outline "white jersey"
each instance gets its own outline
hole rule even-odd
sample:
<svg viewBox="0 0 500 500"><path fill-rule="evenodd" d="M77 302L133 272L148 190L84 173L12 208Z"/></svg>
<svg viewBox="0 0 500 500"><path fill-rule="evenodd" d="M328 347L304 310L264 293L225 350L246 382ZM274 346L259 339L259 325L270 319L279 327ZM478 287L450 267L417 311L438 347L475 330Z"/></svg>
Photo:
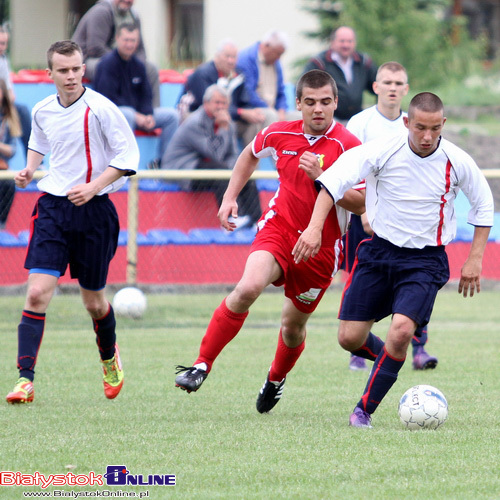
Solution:
<svg viewBox="0 0 500 500"><path fill-rule="evenodd" d="M328 191L335 201L341 199L346 191L361 179L366 178L367 212L369 223L377 235L400 247L411 248L421 248L428 246L446 245L456 236L456 220L453 202L461 189L471 204L467 222L475 226L492 226L494 217L493 197L487 181L474 161L468 154L442 137L438 149L425 159L412 152L408 142L408 134L374 140L345 152L335 163L332 168L327 169L317 180Z"/></svg>
<svg viewBox="0 0 500 500"><path fill-rule="evenodd" d="M133 174L137 171L139 160L139 151L135 137L123 115L116 105L100 94L87 87L81 97L67 108L60 104L57 95L52 95L35 105L32 114L32 131L29 142L29 148L43 155L50 153L49 172L37 183L39 190L58 196L66 196L68 191L76 185L90 182L100 175L110 166ZM127 181L124 176L102 190L99 195L116 191Z"/></svg>
<svg viewBox="0 0 500 500"><path fill-rule="evenodd" d="M403 118L407 116L407 112L401 112L398 118L394 120L389 119L379 112L376 105L355 114L347 123L346 128L358 138L363 143L376 139L383 136L391 136L400 133L406 129Z"/></svg>

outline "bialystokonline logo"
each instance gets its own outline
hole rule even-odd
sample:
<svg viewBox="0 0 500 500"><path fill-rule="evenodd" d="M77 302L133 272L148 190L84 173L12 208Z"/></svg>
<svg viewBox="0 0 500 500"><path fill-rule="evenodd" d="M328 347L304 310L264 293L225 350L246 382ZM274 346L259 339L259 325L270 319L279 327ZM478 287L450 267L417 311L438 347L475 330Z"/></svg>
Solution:
<svg viewBox="0 0 500 500"><path fill-rule="evenodd" d="M113 465L107 466L105 474L97 474L92 471L87 474L76 474L69 472L65 474L52 474L46 475L42 474L37 471L32 474L24 474L20 472L4 471L0 471L0 486L38 486L44 489L50 486L121 486L125 485L144 486L175 486L177 477L173 474L131 474L125 465Z"/></svg>

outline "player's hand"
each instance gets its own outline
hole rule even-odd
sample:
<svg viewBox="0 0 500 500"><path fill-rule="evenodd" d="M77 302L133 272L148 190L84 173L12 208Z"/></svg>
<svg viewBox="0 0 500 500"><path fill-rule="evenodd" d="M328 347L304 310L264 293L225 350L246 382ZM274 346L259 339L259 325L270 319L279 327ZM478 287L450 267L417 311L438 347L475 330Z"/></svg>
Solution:
<svg viewBox="0 0 500 500"><path fill-rule="evenodd" d="M72 187L67 193L68 198L74 205L78 206L82 206L95 196L97 193L92 183L85 183L87 184L82 184Z"/></svg>
<svg viewBox="0 0 500 500"><path fill-rule="evenodd" d="M475 291L480 292L480 277L482 266L481 261L473 260L468 259L465 263L461 270L461 276L458 287L458 293L462 293L464 297L468 296L473 297Z"/></svg>
<svg viewBox="0 0 500 500"><path fill-rule="evenodd" d="M238 218L238 206L236 201L227 201L223 200L221 204L220 208L218 212L218 216L221 226L228 231L233 231L236 227L236 223L229 221L229 217Z"/></svg>
<svg viewBox="0 0 500 500"><path fill-rule="evenodd" d="M303 170L311 180L314 180L322 174L323 172L320 165L318 157L312 152L307 151L302 154L299 160L299 169Z"/></svg>
<svg viewBox="0 0 500 500"><path fill-rule="evenodd" d="M24 169L18 172L14 178L15 183L17 187L21 188L25 188L31 181L33 177L33 174L29 169L25 168Z"/></svg>
<svg viewBox="0 0 500 500"><path fill-rule="evenodd" d="M297 264L302 261L307 261L311 257L315 257L318 253L321 247L321 230L313 227L308 227L301 235L297 241L292 251L292 255L294 256L294 262Z"/></svg>

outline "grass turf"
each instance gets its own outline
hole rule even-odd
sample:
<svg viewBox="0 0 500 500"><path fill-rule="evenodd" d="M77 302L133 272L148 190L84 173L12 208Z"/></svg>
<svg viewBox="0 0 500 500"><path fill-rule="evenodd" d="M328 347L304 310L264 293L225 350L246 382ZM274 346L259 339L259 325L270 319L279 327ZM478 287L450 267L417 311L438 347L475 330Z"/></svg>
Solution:
<svg viewBox="0 0 500 500"><path fill-rule="evenodd" d="M309 321L307 348L288 378L282 400L271 414L259 415L254 403L275 352L282 299L279 293L264 293L254 305L241 333L222 352L205 384L197 393L188 394L174 387L175 364L192 364L209 317L224 295L220 294L148 295L148 311L142 320L119 319L118 333L126 377L123 391L116 400L107 401L103 394L100 369L91 323L76 295L56 295L48 311L44 340L38 360L34 404L16 406L0 404L0 471L52 474L105 474L107 465L125 465L131 474L176 474L176 486L50 487L46 491L93 492L97 490L124 491L148 494L148 498L293 499L491 499L500 498L498 430L500 426L500 385L497 378L500 352L498 292L485 291L471 299L464 299L451 289L440 292L430 326L428 350L440 358L437 369L418 373L411 369L411 354L395 385L373 417L373 430L349 428L348 417L363 390L368 374L348 371L348 355L336 343L339 291L332 288ZM438 431L404 431L397 416L398 399L407 388L420 383L435 385L448 397L449 419ZM15 383L16 329L24 299L20 297L0 297L0 331L2 336L0 388L4 396ZM40 487L0 486L0 499L23 499L23 492L41 492ZM383 321L373 330L384 338L388 322Z"/></svg>

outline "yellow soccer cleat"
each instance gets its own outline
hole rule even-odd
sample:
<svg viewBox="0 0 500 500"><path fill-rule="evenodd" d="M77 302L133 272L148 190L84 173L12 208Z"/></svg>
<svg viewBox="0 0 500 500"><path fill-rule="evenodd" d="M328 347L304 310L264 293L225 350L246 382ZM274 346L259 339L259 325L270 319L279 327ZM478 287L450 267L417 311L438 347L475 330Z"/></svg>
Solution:
<svg viewBox="0 0 500 500"><path fill-rule="evenodd" d="M25 377L22 377L18 379L12 392L9 393L6 397L6 401L10 404L31 403L34 399L34 389L33 382Z"/></svg>
<svg viewBox="0 0 500 500"><path fill-rule="evenodd" d="M103 370L103 383L105 396L109 399L113 399L117 397L121 390L123 385L124 377L119 351L118 344L115 344L115 356L109 360L102 360Z"/></svg>

